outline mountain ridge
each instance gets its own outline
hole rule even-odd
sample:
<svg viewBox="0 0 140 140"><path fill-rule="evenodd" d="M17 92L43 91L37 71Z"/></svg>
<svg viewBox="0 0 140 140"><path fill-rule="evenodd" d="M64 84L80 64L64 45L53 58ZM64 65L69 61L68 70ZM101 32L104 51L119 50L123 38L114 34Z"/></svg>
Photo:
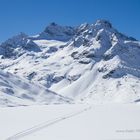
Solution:
<svg viewBox="0 0 140 140"><path fill-rule="evenodd" d="M63 26L57 25L56 23L52 23L46 27L44 31L39 34L35 36L28 36L22 33L18 36L12 38L5 42L0 45L1 54L0 61L0 68L4 70L17 75L23 77L36 84L36 83L55 92L60 95L66 97L71 98L77 102L107 102L133 102L140 99L140 92L139 94L140 86L140 66L139 62L140 58L140 42L133 38L125 35L116 30L109 21L105 20L98 20L93 24L84 23L77 27Z"/></svg>

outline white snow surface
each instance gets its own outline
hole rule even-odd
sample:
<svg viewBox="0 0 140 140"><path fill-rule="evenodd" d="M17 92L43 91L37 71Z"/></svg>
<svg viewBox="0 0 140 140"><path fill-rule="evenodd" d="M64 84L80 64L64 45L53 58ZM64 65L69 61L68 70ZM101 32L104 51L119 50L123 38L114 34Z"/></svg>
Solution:
<svg viewBox="0 0 140 140"><path fill-rule="evenodd" d="M12 106L21 106L39 104L53 104L66 103L70 101L70 100L58 95L55 93L47 89L36 84L30 83L27 79L21 78L15 75L5 72L0 71L0 105L1 107Z"/></svg>
<svg viewBox="0 0 140 140"><path fill-rule="evenodd" d="M79 105L73 104L75 105L47 105L19 107L9 108L10 107L4 108L0 108L0 139L3 140L47 140L45 139L54 140L95 140L135 140L139 140L140 136L140 120L139 122L140 114L140 104L116 104L92 105L94 104L86 105Z"/></svg>

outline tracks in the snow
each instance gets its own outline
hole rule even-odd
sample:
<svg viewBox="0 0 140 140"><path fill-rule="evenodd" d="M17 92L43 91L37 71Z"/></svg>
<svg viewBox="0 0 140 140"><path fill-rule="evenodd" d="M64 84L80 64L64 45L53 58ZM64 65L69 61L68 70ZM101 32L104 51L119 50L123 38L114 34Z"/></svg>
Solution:
<svg viewBox="0 0 140 140"><path fill-rule="evenodd" d="M39 124L35 126L20 132L14 135L7 138L6 140L17 140L25 136L29 135L38 131L44 128L46 128L57 123L69 118L76 116L92 108L90 107L92 106L88 107L79 111L69 114L66 115L52 120L44 122L44 123Z"/></svg>

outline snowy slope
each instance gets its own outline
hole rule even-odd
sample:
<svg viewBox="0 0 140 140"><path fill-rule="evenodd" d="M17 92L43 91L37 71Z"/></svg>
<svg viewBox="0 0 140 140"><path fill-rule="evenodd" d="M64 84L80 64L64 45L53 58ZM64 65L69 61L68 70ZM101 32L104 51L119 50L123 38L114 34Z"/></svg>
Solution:
<svg viewBox="0 0 140 140"><path fill-rule="evenodd" d="M129 140L135 140L140 138L140 124L139 120L140 116L140 104L117 104L95 105L90 105L91 107L87 105L78 105L63 105L33 106L26 107L4 108L0 108L0 138L2 140L47 140L45 139L54 140L87 140L85 139L92 140Z"/></svg>
<svg viewBox="0 0 140 140"><path fill-rule="evenodd" d="M12 75L12 74L1 71L0 72L0 106L5 106L3 107L10 106L20 106L38 104L48 104L57 103L57 104L61 103L65 103L69 102L69 100L61 96L60 96L53 92L48 90L43 87L39 86L39 85L31 83L27 80L16 76L17 75Z"/></svg>
<svg viewBox="0 0 140 140"><path fill-rule="evenodd" d="M55 92L66 97L72 98L76 101L91 102L133 102L140 99L140 62L139 64L140 56L140 42L135 39L131 37L128 37L117 31L111 24L111 23L105 20L99 20L94 24L89 24L85 23L77 27L61 26L54 23L50 24L44 31L37 35L30 37L24 34L23 33L19 35L8 40L0 45L0 52L1 57L0 62L0 68L4 70L17 75L23 77L27 79L33 83L38 84Z"/></svg>

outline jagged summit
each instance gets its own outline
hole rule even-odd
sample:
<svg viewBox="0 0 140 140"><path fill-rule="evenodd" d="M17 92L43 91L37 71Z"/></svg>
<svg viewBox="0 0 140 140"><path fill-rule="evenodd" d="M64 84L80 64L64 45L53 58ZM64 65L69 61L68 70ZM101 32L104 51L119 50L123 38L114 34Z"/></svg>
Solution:
<svg viewBox="0 0 140 140"><path fill-rule="evenodd" d="M74 28L70 26L63 26L59 25L54 22L50 23L45 29L44 32L49 33L47 34L52 34L52 35L60 33L65 33L69 35L73 35L74 33Z"/></svg>
<svg viewBox="0 0 140 140"><path fill-rule="evenodd" d="M110 21L102 19L101 20L97 20L95 24L93 25L97 26L109 28L112 28L112 23L111 25Z"/></svg>
<svg viewBox="0 0 140 140"><path fill-rule="evenodd" d="M55 39L53 40L67 41L74 36L75 32L75 28L74 28L70 26L63 26L59 25L54 22L51 23L46 27L44 31L40 33L37 37L39 39L46 39L50 40Z"/></svg>
<svg viewBox="0 0 140 140"><path fill-rule="evenodd" d="M91 24L85 23L75 27L67 26L63 26L56 24L58 23L53 22L48 25L43 32L42 32L38 35L35 36L31 39L45 39L52 40L67 41L71 39L76 35L82 34L84 32L88 32L89 30L89 33L94 32L95 32L95 30L99 31L101 29L108 29L112 28L112 26L110 22L106 20L97 20L95 24Z"/></svg>

